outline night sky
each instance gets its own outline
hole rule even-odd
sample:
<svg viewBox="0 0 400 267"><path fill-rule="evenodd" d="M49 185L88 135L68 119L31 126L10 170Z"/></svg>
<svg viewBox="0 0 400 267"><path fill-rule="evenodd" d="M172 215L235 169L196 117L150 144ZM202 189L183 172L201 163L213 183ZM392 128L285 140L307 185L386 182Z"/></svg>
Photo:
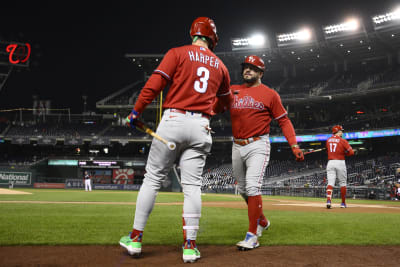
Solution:
<svg viewBox="0 0 400 267"><path fill-rule="evenodd" d="M36 94L41 99L51 99L53 108L71 108L74 113L80 113L83 109L82 95L88 95L88 107L95 112L95 103L110 94L142 77L135 67L124 57L124 53L164 53L170 48L190 43L189 29L193 20L200 16L208 16L215 20L220 41L215 51L230 51L230 37L245 37L256 31L273 36L277 33L292 32L303 26L320 27L324 25L339 23L351 15L360 15L365 17L388 12L397 5L400 1L361 0L313 1L250 1L163 1L163 4L157 4L153 1L108 1L104 3L82 1L2 1L0 8L0 40L11 41L29 42L32 46L31 64L29 70L14 71L0 93L0 109L12 107L32 107L32 95Z"/></svg>

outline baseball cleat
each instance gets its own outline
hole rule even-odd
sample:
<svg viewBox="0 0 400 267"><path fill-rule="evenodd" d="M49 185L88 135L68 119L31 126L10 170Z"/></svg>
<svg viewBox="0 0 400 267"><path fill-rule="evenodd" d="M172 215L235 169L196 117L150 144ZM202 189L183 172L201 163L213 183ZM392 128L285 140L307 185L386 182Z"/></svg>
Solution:
<svg viewBox="0 0 400 267"><path fill-rule="evenodd" d="M343 208L347 208L347 207L346 203L341 203L341 206L339 207Z"/></svg>
<svg viewBox="0 0 400 267"><path fill-rule="evenodd" d="M193 245L193 243L188 239L185 243L183 247L182 246L183 252L183 259L184 263L192 263L196 261L201 257L200 252L197 248L197 246Z"/></svg>
<svg viewBox="0 0 400 267"><path fill-rule="evenodd" d="M119 243L122 247L126 249L129 255L136 257L139 257L141 253L141 249L142 245L141 240L142 234L138 235L140 236L137 236L133 239L131 239L129 235L121 238Z"/></svg>
<svg viewBox="0 0 400 267"><path fill-rule="evenodd" d="M329 199L326 204L327 209L330 209L331 207L331 202Z"/></svg>
<svg viewBox="0 0 400 267"><path fill-rule="evenodd" d="M253 249L259 247L259 244L257 235L250 232L247 232L244 240L237 243L236 245L238 249L238 250L245 251Z"/></svg>
<svg viewBox="0 0 400 267"><path fill-rule="evenodd" d="M257 230L256 235L257 233L257 237L261 237L262 235L262 233L264 230L268 230L271 224L269 219L268 222L266 226L264 227L259 224L257 226Z"/></svg>

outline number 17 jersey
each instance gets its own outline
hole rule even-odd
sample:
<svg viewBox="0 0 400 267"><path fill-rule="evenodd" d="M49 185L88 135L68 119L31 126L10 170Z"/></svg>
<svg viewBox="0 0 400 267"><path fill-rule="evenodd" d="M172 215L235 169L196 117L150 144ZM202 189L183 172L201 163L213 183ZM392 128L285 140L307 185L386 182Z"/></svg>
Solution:
<svg viewBox="0 0 400 267"><path fill-rule="evenodd" d="M166 54L160 64L154 72L159 74L171 82L167 95L163 104L163 108L174 108L205 113L211 115L212 113L212 106L215 100L215 96L229 94L230 78L228 70L222 61L209 49L195 45L188 45L170 49Z"/></svg>
<svg viewBox="0 0 400 267"><path fill-rule="evenodd" d="M345 160L345 156L348 152L352 150L352 148L348 142L348 141L338 136L334 135L333 136L329 138L326 142L326 147L328 155L328 160Z"/></svg>

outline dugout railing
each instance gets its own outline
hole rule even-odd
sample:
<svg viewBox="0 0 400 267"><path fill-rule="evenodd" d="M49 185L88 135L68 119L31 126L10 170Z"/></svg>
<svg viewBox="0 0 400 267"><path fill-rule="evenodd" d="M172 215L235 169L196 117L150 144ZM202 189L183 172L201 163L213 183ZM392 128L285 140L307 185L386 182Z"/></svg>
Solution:
<svg viewBox="0 0 400 267"><path fill-rule="evenodd" d="M283 196L305 197L326 198L326 187L299 188L293 187L262 187L262 195ZM368 199L387 200L391 200L391 187L375 187L353 186L347 187L347 193L345 197L355 199ZM333 198L340 198L340 188L335 186L333 193Z"/></svg>
<svg viewBox="0 0 400 267"><path fill-rule="evenodd" d="M309 188L301 187L268 187L264 186L262 189L262 195L271 196L284 196L301 197L322 198L326 198L326 187L315 187ZM392 188L391 186L383 187L373 187L355 186L347 187L347 192L346 197L349 199L363 199L386 200L393 200ZM210 186L202 187L202 193L222 193L235 194L235 185L227 185L223 186L219 185ZM335 186L333 193L333 198L340 198L340 188Z"/></svg>

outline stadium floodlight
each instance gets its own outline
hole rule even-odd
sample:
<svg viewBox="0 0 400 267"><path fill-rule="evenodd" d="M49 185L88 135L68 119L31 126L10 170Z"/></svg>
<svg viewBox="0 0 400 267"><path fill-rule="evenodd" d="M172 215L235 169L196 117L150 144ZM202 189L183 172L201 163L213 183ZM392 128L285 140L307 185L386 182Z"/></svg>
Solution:
<svg viewBox="0 0 400 267"><path fill-rule="evenodd" d="M325 26L323 29L325 36L325 38L329 39L330 38L339 37L351 34L358 33L362 29L360 20L356 18L351 18L342 23Z"/></svg>
<svg viewBox="0 0 400 267"><path fill-rule="evenodd" d="M278 34L276 37L278 46L283 46L295 44L306 43L311 41L314 39L313 36L312 30L308 28L304 28L296 32Z"/></svg>
<svg viewBox="0 0 400 267"><path fill-rule="evenodd" d="M311 31L308 29L304 29L297 32L289 33L285 34L281 34L277 36L279 42L284 42L294 40L309 40L311 37Z"/></svg>
<svg viewBox="0 0 400 267"><path fill-rule="evenodd" d="M356 19L349 19L349 20L343 23L334 25L331 25L324 27L324 30L325 34L330 34L339 32L350 31L356 31L359 27L359 21Z"/></svg>
<svg viewBox="0 0 400 267"><path fill-rule="evenodd" d="M393 11L385 14L377 15L372 17L373 24L375 29L383 28L394 24L398 24L400 21L400 7Z"/></svg>
<svg viewBox="0 0 400 267"><path fill-rule="evenodd" d="M261 34L254 34L253 36L246 38L232 38L231 40L232 50L245 50L254 49L267 48L268 43L267 40L266 36Z"/></svg>

